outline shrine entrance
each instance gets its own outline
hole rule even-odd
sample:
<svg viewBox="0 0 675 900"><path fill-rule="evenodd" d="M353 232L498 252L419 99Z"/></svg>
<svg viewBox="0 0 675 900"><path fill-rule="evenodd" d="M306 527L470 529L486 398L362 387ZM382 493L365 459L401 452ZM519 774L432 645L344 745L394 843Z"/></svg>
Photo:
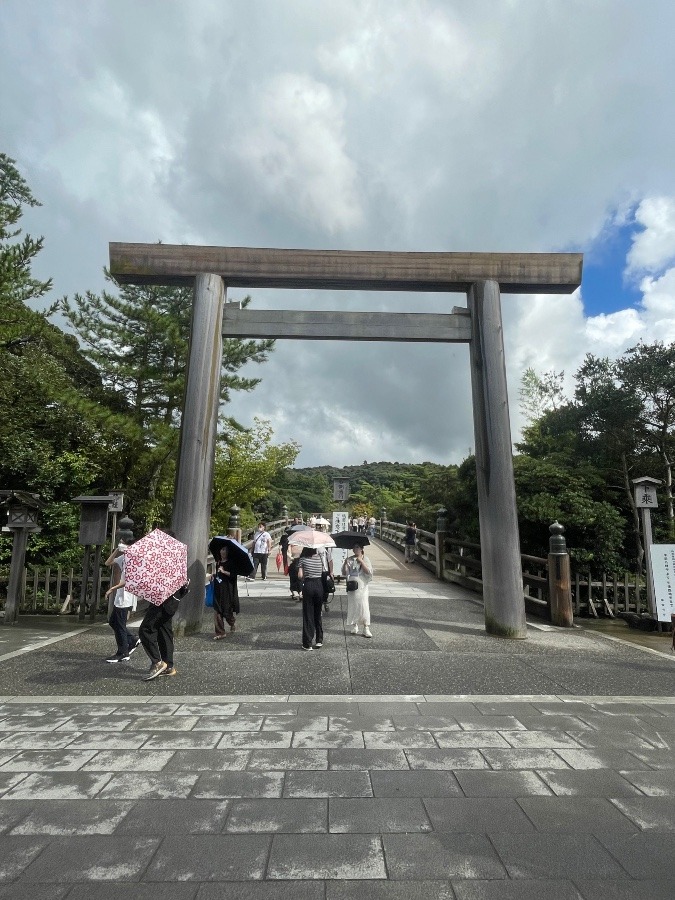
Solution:
<svg viewBox="0 0 675 900"><path fill-rule="evenodd" d="M315 340L453 342L469 343L486 631L500 637L525 638L526 628L501 313L501 293L572 293L581 283L582 255L574 253L532 254L506 253L433 253L236 248L110 243L110 272L118 283L195 286L172 527L179 539L188 545L190 591L176 614L175 630L177 634L200 630L204 611L205 561L209 532L223 337ZM242 309L238 303L226 303L226 287L465 292L468 304L446 314L265 310Z"/></svg>

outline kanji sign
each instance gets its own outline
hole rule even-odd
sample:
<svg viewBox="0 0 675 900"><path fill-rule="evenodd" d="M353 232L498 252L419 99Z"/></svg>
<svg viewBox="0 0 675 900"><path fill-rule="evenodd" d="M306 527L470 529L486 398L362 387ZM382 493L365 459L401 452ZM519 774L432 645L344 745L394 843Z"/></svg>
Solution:
<svg viewBox="0 0 675 900"><path fill-rule="evenodd" d="M333 479L333 500L337 502L346 502L349 496L349 479Z"/></svg>
<svg viewBox="0 0 675 900"><path fill-rule="evenodd" d="M346 511L334 511L332 514L332 533L336 533L346 531L349 529L348 514Z"/></svg>
<svg viewBox="0 0 675 900"><path fill-rule="evenodd" d="M675 611L675 544L652 544L650 548L650 562L654 588L654 595L657 618L661 622L671 622L671 616Z"/></svg>
<svg viewBox="0 0 675 900"><path fill-rule="evenodd" d="M656 491L656 487L654 485L646 484L635 486L635 500L637 508L645 508L656 509L658 506Z"/></svg>

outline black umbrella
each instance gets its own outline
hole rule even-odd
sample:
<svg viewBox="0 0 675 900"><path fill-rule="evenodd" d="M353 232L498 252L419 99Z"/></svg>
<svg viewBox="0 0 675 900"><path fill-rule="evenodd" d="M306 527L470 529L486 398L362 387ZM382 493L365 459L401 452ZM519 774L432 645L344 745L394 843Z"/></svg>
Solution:
<svg viewBox="0 0 675 900"><path fill-rule="evenodd" d="M336 547L344 549L353 549L355 545L367 546L371 543L368 537L362 533L347 531L340 532L331 534L336 546Z"/></svg>
<svg viewBox="0 0 675 900"><path fill-rule="evenodd" d="M254 566L252 558L248 550L239 542L235 539L228 536L214 536L209 543L208 548L217 563L220 559L220 551L223 546L227 546L228 550L228 566L230 571L238 575L247 576L253 572Z"/></svg>

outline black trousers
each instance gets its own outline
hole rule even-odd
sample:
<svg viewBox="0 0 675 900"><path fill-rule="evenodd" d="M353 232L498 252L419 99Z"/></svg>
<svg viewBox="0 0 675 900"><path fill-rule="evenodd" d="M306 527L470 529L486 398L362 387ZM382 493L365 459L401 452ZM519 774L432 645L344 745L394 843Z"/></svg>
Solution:
<svg viewBox="0 0 675 900"><path fill-rule="evenodd" d="M315 637L317 643L323 643L322 610L324 599L324 591L321 578L309 578L304 580L302 591L303 602L302 606L303 612L303 626L302 643L304 647L310 647Z"/></svg>
<svg viewBox="0 0 675 900"><path fill-rule="evenodd" d="M114 606L108 622L110 626L114 631L117 644L117 655L124 656L128 654L129 650L135 646L137 641L137 636L127 630L127 620L130 607L123 608Z"/></svg>
<svg viewBox="0 0 675 900"><path fill-rule="evenodd" d="M261 576L264 580L267 576L268 554L266 553L253 553L254 570L253 577L255 578L257 575L258 566L260 566L261 572Z"/></svg>
<svg viewBox="0 0 675 900"><path fill-rule="evenodd" d="M153 664L162 661L166 662L168 667L173 667L174 642L172 620L178 608L179 600L174 597L169 597L161 606L149 605L139 629L139 637L146 652Z"/></svg>

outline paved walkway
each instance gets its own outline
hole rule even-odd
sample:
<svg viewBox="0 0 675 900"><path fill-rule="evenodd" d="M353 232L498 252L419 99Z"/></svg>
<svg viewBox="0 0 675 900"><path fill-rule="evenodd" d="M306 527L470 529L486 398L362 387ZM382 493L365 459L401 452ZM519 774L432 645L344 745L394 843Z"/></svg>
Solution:
<svg viewBox="0 0 675 900"><path fill-rule="evenodd" d="M178 677L142 682L145 663L136 652L129 667L104 663L112 641L106 624L0 662L0 899L173 900L333 900L427 898L431 900L670 898L675 894L675 659L587 632L533 627L527 642L502 641L486 636L475 597L436 581L413 565L394 578L401 564L388 549L376 550L378 579L372 585L373 641L346 635L340 594L326 619L326 646L309 654L300 652L300 614L278 577L250 585L235 635L217 643L207 633L178 642Z"/></svg>

